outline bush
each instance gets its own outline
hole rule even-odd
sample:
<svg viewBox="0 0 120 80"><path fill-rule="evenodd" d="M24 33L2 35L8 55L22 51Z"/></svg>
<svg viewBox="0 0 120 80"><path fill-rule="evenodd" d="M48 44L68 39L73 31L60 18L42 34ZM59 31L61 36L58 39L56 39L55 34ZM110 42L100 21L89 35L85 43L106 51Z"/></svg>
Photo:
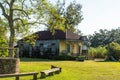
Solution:
<svg viewBox="0 0 120 80"><path fill-rule="evenodd" d="M86 57L84 56L79 56L75 59L78 61L84 61Z"/></svg>
<svg viewBox="0 0 120 80"><path fill-rule="evenodd" d="M7 57L8 55L8 50L4 49L5 48L9 45L8 44L6 33L8 32L6 32L6 28L1 26L0 31L0 35L1 33L0 38L0 48L4 48L2 49L0 49L0 57Z"/></svg>
<svg viewBox="0 0 120 80"><path fill-rule="evenodd" d="M8 50L6 49L7 45L7 40L5 39L2 38L4 37L0 37L0 47L3 49L0 49L0 57L7 57L8 55Z"/></svg>
<svg viewBox="0 0 120 80"><path fill-rule="evenodd" d="M117 43L113 42L109 44L108 44L106 48L107 48L108 52L107 57L108 60L112 58L111 57L117 60L119 60L120 58L120 45Z"/></svg>
<svg viewBox="0 0 120 80"><path fill-rule="evenodd" d="M56 60L75 60L76 58L76 57L68 55L56 55L58 56L54 56L53 59Z"/></svg>
<svg viewBox="0 0 120 80"><path fill-rule="evenodd" d="M8 50L2 49L4 50L0 50L0 57L7 57L8 55Z"/></svg>
<svg viewBox="0 0 120 80"><path fill-rule="evenodd" d="M104 47L98 46L100 47L92 48L92 46L89 50L88 57L93 58L105 58L107 53L107 49Z"/></svg>

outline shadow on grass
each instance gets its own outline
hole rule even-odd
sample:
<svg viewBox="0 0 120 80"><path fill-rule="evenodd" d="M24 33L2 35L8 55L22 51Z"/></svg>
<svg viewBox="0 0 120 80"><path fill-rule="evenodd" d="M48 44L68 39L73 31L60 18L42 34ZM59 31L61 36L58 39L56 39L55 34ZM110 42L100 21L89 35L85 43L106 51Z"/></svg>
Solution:
<svg viewBox="0 0 120 80"><path fill-rule="evenodd" d="M103 61L94 61L97 62L120 62L118 61L110 61L107 60Z"/></svg>
<svg viewBox="0 0 120 80"><path fill-rule="evenodd" d="M37 58L20 58L20 61L25 62L52 62L56 60L45 59Z"/></svg>
<svg viewBox="0 0 120 80"><path fill-rule="evenodd" d="M74 60L59 60L47 59L35 58L20 58L20 61L25 62L51 62L64 61L76 61Z"/></svg>
<svg viewBox="0 0 120 80"><path fill-rule="evenodd" d="M45 78L41 78L41 76L36 78L38 79L36 80L44 80L51 77L54 77L56 75L49 75L51 76L47 75L46 76ZM29 79L32 80L34 79Z"/></svg>
<svg viewBox="0 0 120 80"><path fill-rule="evenodd" d="M114 60L108 60L100 58L97 58L93 60L96 62L118 62L120 61Z"/></svg>

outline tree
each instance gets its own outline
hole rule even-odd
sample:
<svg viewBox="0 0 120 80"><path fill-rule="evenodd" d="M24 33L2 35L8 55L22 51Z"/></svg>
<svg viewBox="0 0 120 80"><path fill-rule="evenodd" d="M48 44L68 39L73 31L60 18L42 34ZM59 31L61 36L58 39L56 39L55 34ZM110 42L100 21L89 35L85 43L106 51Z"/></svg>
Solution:
<svg viewBox="0 0 120 80"><path fill-rule="evenodd" d="M67 29L69 29L74 32L75 30L75 26L79 24L83 19L82 11L81 10L82 6L81 5L76 3L75 1L71 3L71 4L66 7L65 6L65 0L62 1L64 2L60 2L60 0L58 0L57 4L55 6L51 5L50 4L47 8L43 9L46 11L44 13L47 13L47 17L46 14L45 15L47 19L46 23L47 25L47 29L53 32L54 32L55 29L59 29L65 31Z"/></svg>
<svg viewBox="0 0 120 80"><path fill-rule="evenodd" d="M66 19L65 25L70 27L67 27L73 31L75 31L75 26L77 26L80 22L81 24L81 22L83 19L83 17L81 9L82 8L81 4L77 4L75 1L69 5L64 13L65 21Z"/></svg>
<svg viewBox="0 0 120 80"><path fill-rule="evenodd" d="M45 21L43 21L43 23L47 28L49 30L54 34L56 28L57 29L66 30L64 29L65 19L58 13L57 8L56 6L52 6L54 5L50 3L45 0L44 0L42 4L43 5L45 6L38 5L41 4L41 1L38 1L37 7L39 7L37 9L40 15L42 15L42 17L43 17ZM42 13L41 10L44 9L44 10Z"/></svg>
<svg viewBox="0 0 120 80"><path fill-rule="evenodd" d="M24 17L29 15L27 13L24 9L23 11L24 6L23 8L24 0L23 1L22 0L20 4L19 0L13 0L9 1L5 0L2 0L0 3L0 7L2 11L2 14L7 21L9 25L8 26L10 31L9 46L10 47L14 48L13 47L13 46L15 39L15 26L16 28L15 23L17 24L20 20L23 24L23 20L21 19L22 15ZM9 53L9 57L13 57L13 50L10 50Z"/></svg>
<svg viewBox="0 0 120 80"><path fill-rule="evenodd" d="M91 43L91 47L105 46L105 45L109 43L108 30L105 29L105 30L100 29L99 32L95 32L93 35L89 36L89 39Z"/></svg>
<svg viewBox="0 0 120 80"><path fill-rule="evenodd" d="M112 42L115 42L120 44L120 28L116 28L118 29L113 29L109 31L106 29L100 29L99 32L95 32L94 34L89 36L89 39L91 43L91 47L105 46L106 45Z"/></svg>
<svg viewBox="0 0 120 80"><path fill-rule="evenodd" d="M2 15L0 15L1 19L8 23L8 25L6 26L9 30L10 34L9 41L9 47L13 48L15 40L15 37L17 33L18 33L22 34L24 31L28 31L28 30L31 24L33 27L33 24L39 23L39 18L33 18L38 15L36 15L37 11L35 7L36 3L39 1L41 1L41 2L45 0L38 0L38 1L36 0L37 1L29 0L1 0L0 3L0 8L2 12ZM13 57L13 50L9 50L9 57Z"/></svg>

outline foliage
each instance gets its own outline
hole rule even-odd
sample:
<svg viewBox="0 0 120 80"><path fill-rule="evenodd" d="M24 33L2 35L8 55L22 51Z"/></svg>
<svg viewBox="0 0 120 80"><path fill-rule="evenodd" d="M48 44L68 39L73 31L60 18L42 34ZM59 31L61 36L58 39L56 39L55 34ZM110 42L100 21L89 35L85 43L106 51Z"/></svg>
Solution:
<svg viewBox="0 0 120 80"><path fill-rule="evenodd" d="M5 20L8 24L8 26L5 26L9 29L10 33L9 42L9 47L13 47L13 45L15 41L15 35L18 30L19 32L20 27L21 29L20 24L22 24L24 25L24 22L26 22L26 18L25 17L27 16L27 12L26 11L29 11L27 10L25 11L26 8L23 4L24 4L24 1L19 2L19 0L13 0L9 1L5 0L1 0L0 3L0 8L2 12L2 16L0 16L4 18L1 20ZM9 53L9 57L13 57L13 50L10 50ZM23 9L24 7L24 11Z"/></svg>
<svg viewBox="0 0 120 80"><path fill-rule="evenodd" d="M109 44L108 44L106 48L107 48L108 52L107 57L108 55L108 59L110 59L111 56L117 60L119 60L120 58L120 45L117 43L113 42Z"/></svg>
<svg viewBox="0 0 120 80"><path fill-rule="evenodd" d="M37 5L39 6L38 9L39 10L43 9L44 7L44 12L41 14L45 14L44 15L44 18L46 18L46 21L45 21L47 25L47 29L54 33L55 31L53 30L58 29L65 31L67 29L71 29L69 30L75 31L75 26L79 24L83 19L83 16L81 10L82 6L81 5L76 3L74 0L74 2L70 2L72 3L66 7L65 4L66 3L65 0L63 0L63 2L59 0L58 0L55 6L51 5L47 5L49 4L45 1L44 5L45 4L48 6L43 6ZM48 13L46 14L43 13Z"/></svg>
<svg viewBox="0 0 120 80"><path fill-rule="evenodd" d="M99 32L95 32L94 34L89 36L89 39L91 43L91 47L105 46L106 45L112 42L116 42L120 44L120 28L116 28L118 29L113 29L109 31L109 30L104 29L100 29Z"/></svg>
<svg viewBox="0 0 120 80"><path fill-rule="evenodd" d="M22 39L24 43L25 42L28 43L32 45L35 45L36 39L37 41L38 35L36 34L32 34Z"/></svg>
<svg viewBox="0 0 120 80"><path fill-rule="evenodd" d="M53 57L54 60L75 60L76 58L76 57L64 54L65 55L58 55Z"/></svg>
<svg viewBox="0 0 120 80"><path fill-rule="evenodd" d="M57 11L55 8L52 8L50 12L50 17L48 23L49 25L48 29L54 33L55 28L56 29L59 29L63 31L65 31L66 27L64 24L65 24L65 19L66 18L62 17L61 16Z"/></svg>
<svg viewBox="0 0 120 80"><path fill-rule="evenodd" d="M7 30L6 32L6 27L3 26L4 21L3 23L1 19L0 20L0 48L3 48L3 49L0 49L0 57L3 57L8 56L8 51L4 49L4 48L8 47L7 46L8 41L6 36Z"/></svg>
<svg viewBox="0 0 120 80"><path fill-rule="evenodd" d="M84 56L79 56L75 59L78 61L84 61L86 57L87 56L82 55Z"/></svg>
<svg viewBox="0 0 120 80"><path fill-rule="evenodd" d="M38 15L43 15L41 16L45 19L42 21L43 25L47 26L47 30L48 28L54 35L55 30L54 32L54 29L58 29L65 30L63 28L65 27L63 25L65 21L63 17L61 17L60 13L59 15L56 9L56 6L54 6L46 0L45 0L42 2L38 0L37 6L38 8L37 7L38 13ZM42 13L41 11L42 9ZM42 5L44 6L41 6Z"/></svg>
<svg viewBox="0 0 120 80"><path fill-rule="evenodd" d="M1 27L0 32L1 36L0 37L0 47L6 47L7 45L7 38L5 32L6 34L4 27Z"/></svg>
<svg viewBox="0 0 120 80"><path fill-rule="evenodd" d="M84 34L80 31L82 30L77 29L76 28L75 33L82 36Z"/></svg>
<svg viewBox="0 0 120 80"><path fill-rule="evenodd" d="M6 49L1 49L0 52L0 57L7 57L8 55L8 50Z"/></svg>
<svg viewBox="0 0 120 80"><path fill-rule="evenodd" d="M77 4L75 1L73 2L67 7L66 11L64 11L64 14L63 14L66 20L65 23L66 27L67 25L69 29L73 31L75 31L75 26L79 24L79 22L80 24L83 19L83 17L81 9L82 8L81 4Z"/></svg>
<svg viewBox="0 0 120 80"><path fill-rule="evenodd" d="M102 47L100 46L95 48L91 47L89 50L89 52L88 56L91 58L105 58L107 54L107 50L106 47Z"/></svg>
<svg viewBox="0 0 120 80"><path fill-rule="evenodd" d="M40 19L41 17L38 17L36 8L35 4L36 5L38 1L41 1L42 2L46 0L9 0L11 1L7 0L1 0L0 3L0 7L2 14L1 13L0 18L4 21L2 22L7 22L5 23L9 25L6 25L6 28L8 28L10 34L9 41L9 47L13 47L15 40L16 36L21 35L25 36L26 32L27 34L31 33L29 31L30 27L34 27L32 26L37 24L41 24L40 21L41 23L41 19ZM9 53L9 57L13 57L13 50L10 50ZM42 6L41 4L40 6ZM39 16L41 16L40 14Z"/></svg>

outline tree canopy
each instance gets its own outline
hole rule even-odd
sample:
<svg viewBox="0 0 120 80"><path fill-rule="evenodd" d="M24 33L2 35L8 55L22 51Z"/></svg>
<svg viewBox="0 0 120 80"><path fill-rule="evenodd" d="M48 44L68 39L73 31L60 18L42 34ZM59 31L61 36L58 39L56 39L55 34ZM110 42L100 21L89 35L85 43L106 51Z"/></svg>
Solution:
<svg viewBox="0 0 120 80"><path fill-rule="evenodd" d="M81 4L77 4L75 1L71 3L70 4L67 8L63 15L64 15L66 22L65 20L65 25L69 27L68 28L72 30L73 31L75 31L75 26L77 26L80 22L81 24L81 22L83 19L83 17L81 9L82 8Z"/></svg>
<svg viewBox="0 0 120 80"><path fill-rule="evenodd" d="M10 32L9 43L9 47L13 47L14 45L16 34L21 33L19 34L23 34L24 31L28 31L31 24L33 26L34 24L39 23L39 17L37 18L33 18L38 15L36 15L37 11L35 5L36 5L38 1L43 1L45 0L40 0L36 1L38 0L35 1L31 0L1 0L0 3L0 9L2 13L0 16L4 23L5 22L9 25L4 26L7 28L8 28L9 32ZM10 50L9 53L9 57L13 57L13 50Z"/></svg>
<svg viewBox="0 0 120 80"><path fill-rule="evenodd" d="M89 36L89 39L91 43L91 47L105 46L106 45L112 42L115 42L120 44L120 28L116 28L118 29L113 29L109 31L110 30L104 29L100 29L99 32L95 32L94 34Z"/></svg>
<svg viewBox="0 0 120 80"><path fill-rule="evenodd" d="M53 32L54 32L54 29L60 29L64 31L67 29L69 29L74 32L76 30L75 27L76 26L83 20L83 17L81 9L82 8L81 4L77 4L75 1L71 2L67 7L65 4L65 0L63 0L63 2L59 0L58 0L55 6L53 5L50 3L48 3L52 5L48 5L46 3L45 1L44 4L45 4L48 6L41 7L42 6L38 5L39 6L39 10L43 9L44 7L44 11L43 15L44 14L44 16L47 20L45 21L47 25L47 29L48 29ZM46 13L48 14L45 14L44 13Z"/></svg>

